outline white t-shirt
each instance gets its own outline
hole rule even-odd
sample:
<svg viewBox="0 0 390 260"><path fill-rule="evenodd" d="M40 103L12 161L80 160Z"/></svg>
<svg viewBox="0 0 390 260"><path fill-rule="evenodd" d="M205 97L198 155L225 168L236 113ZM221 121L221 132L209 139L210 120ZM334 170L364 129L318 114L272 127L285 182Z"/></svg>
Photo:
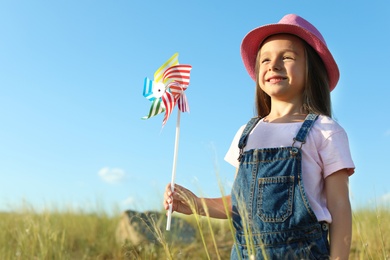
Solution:
<svg viewBox="0 0 390 260"><path fill-rule="evenodd" d="M302 147L302 175L305 191L312 208L319 221L326 221L330 224L332 220L327 206L326 197L323 190L325 178L338 170L347 169L349 174L352 175L355 167L353 162L351 156L347 134L341 126L331 118L320 115L314 124L307 137L306 142ZM291 146L303 122L291 123L268 123L261 120L250 133L244 151L255 149ZM226 155L225 160L238 169L240 163L237 159L239 155L238 143L244 129L245 125L238 130ZM301 143L297 142L294 146L300 146Z"/></svg>

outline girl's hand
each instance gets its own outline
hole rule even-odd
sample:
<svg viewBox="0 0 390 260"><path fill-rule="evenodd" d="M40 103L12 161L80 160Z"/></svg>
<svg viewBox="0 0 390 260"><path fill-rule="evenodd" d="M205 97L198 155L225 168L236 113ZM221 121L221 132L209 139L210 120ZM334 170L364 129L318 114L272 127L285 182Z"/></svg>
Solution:
<svg viewBox="0 0 390 260"><path fill-rule="evenodd" d="M175 188L173 194L169 183L166 187L164 195L164 200L163 204L165 209L169 211L169 204L172 204L172 212L176 211L183 214L190 215L198 212L198 204L199 198L193 193L189 190L179 185L175 184Z"/></svg>

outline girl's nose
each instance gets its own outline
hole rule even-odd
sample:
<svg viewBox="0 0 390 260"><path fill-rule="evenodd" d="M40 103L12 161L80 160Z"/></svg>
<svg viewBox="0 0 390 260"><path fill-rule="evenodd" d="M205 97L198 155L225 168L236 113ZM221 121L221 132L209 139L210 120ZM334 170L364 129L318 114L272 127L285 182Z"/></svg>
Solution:
<svg viewBox="0 0 390 260"><path fill-rule="evenodd" d="M273 62L269 64L269 71L277 71L281 70L281 66L277 61L273 61Z"/></svg>

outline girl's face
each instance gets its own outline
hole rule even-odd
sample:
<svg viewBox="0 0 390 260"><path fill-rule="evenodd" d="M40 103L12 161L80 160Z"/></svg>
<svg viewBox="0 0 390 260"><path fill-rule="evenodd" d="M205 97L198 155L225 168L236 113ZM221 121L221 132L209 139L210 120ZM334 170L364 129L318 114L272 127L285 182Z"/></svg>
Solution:
<svg viewBox="0 0 390 260"><path fill-rule="evenodd" d="M266 93L273 99L277 99L285 101L300 100L305 85L306 61L304 45L301 39L295 36L287 34L279 34L270 37L264 42L258 54L259 70L259 84L262 90Z"/></svg>

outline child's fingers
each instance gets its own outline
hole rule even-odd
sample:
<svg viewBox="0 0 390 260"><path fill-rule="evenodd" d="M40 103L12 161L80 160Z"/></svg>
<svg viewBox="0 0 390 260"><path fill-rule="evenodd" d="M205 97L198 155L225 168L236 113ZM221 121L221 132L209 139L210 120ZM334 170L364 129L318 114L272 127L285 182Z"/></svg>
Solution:
<svg viewBox="0 0 390 260"><path fill-rule="evenodd" d="M175 211L177 208L177 203L174 203L176 199L177 201L179 198L176 193L171 191L171 185L169 182L166 186L165 192L164 195L164 199L163 204L165 209L167 210L169 209L169 205L172 204L172 211ZM175 189L176 191L176 187L179 185L175 185Z"/></svg>
<svg viewBox="0 0 390 260"><path fill-rule="evenodd" d="M165 209L165 210L169 210L169 207L171 204L172 208L172 212L176 211L182 213L187 214L191 214L190 203L194 200L195 196L192 192L185 188L179 185L175 184L174 187L174 192L171 191L171 185L167 184L165 189L163 205Z"/></svg>
<svg viewBox="0 0 390 260"><path fill-rule="evenodd" d="M171 189L171 185L170 183L166 185L165 193L167 196L171 196L175 193L176 193L177 190L180 186L181 188L181 186L174 184L174 189L173 193Z"/></svg>

